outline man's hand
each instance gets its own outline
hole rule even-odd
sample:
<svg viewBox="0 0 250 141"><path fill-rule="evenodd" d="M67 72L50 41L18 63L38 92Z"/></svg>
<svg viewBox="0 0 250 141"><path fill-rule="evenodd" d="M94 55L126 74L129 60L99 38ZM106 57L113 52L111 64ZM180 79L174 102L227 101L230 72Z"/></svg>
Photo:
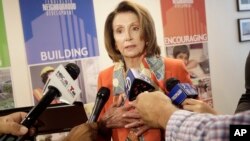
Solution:
<svg viewBox="0 0 250 141"><path fill-rule="evenodd" d="M144 123L145 124L153 128L161 128L165 129L165 127L170 117L178 108L175 107L172 103L170 99L163 93L159 91L154 91L156 92L142 93L137 97L135 101L134 101L129 104L133 106L131 107L135 107Z"/></svg>
<svg viewBox="0 0 250 141"><path fill-rule="evenodd" d="M149 129L151 128L143 122L145 121L142 120L140 115L138 111L136 110L138 109L134 109L134 108L131 104L127 106L129 107L127 108L131 109L130 112L127 112L122 115L122 116L127 118L128 119L132 119L130 120L131 122L125 125L125 128L134 128L132 129L133 131L134 132L135 132L137 136L140 136L141 135Z"/></svg>
<svg viewBox="0 0 250 141"><path fill-rule="evenodd" d="M214 109L204 102L203 101L189 98L187 100L186 98L182 104L183 108L183 109L194 112L204 113L208 113L215 114L216 116L217 112Z"/></svg>
<svg viewBox="0 0 250 141"><path fill-rule="evenodd" d="M98 129L97 127L97 123L84 123L82 124L77 126L71 129L71 130L67 136L63 141L84 141L82 140L87 141L93 141L97 140L97 133Z"/></svg>
<svg viewBox="0 0 250 141"><path fill-rule="evenodd" d="M13 113L5 116L0 117L0 134L10 134L18 136L23 135L24 135L28 132L28 128L27 128L19 123L24 119L27 114L28 113L20 112L15 112L17 113Z"/></svg>

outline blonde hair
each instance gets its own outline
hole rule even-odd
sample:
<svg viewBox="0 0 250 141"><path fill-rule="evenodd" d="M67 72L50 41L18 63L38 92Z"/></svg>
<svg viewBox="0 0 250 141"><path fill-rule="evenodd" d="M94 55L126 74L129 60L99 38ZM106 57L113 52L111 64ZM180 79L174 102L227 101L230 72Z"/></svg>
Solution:
<svg viewBox="0 0 250 141"><path fill-rule="evenodd" d="M54 68L50 66L47 66L43 68L40 73L41 79L44 84L45 84L48 78L48 75L49 73L54 71L55 69Z"/></svg>

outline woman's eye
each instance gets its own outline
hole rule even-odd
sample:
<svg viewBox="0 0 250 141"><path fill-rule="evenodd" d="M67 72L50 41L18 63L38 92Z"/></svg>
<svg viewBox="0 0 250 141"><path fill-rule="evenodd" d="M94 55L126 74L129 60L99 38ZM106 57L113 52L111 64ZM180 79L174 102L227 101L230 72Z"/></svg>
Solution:
<svg viewBox="0 0 250 141"><path fill-rule="evenodd" d="M139 27L135 26L133 28L134 31L138 31L139 29Z"/></svg>
<svg viewBox="0 0 250 141"><path fill-rule="evenodd" d="M121 29L117 29L116 32L117 33L119 34L123 32L122 31Z"/></svg>

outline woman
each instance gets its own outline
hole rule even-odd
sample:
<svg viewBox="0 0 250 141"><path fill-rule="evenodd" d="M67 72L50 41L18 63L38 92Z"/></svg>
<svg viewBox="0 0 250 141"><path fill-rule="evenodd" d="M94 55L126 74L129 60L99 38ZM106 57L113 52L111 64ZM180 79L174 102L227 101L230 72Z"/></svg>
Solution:
<svg viewBox="0 0 250 141"><path fill-rule="evenodd" d="M171 77L174 77L178 79L182 82L191 83L189 75L184 64L181 60L160 57L160 49L157 43L155 29L153 19L147 10L143 7L130 1L123 1L118 5L116 9L109 14L106 20L104 33L106 50L113 61L114 65L100 72L98 79L98 87L108 87L111 91L109 99L105 105L99 118L99 133L101 132L103 139L109 140L112 134L113 141L135 140L154 141L159 141L165 139L160 136L164 136L159 129L151 129L142 122L138 116L131 116L137 112L133 109L129 109L126 105L128 101L125 92L125 84L126 72L130 69L135 69L152 80L154 86L156 90L165 91L164 84L167 79ZM123 128L129 124L135 127L130 129ZM131 115L130 118L123 115Z"/></svg>

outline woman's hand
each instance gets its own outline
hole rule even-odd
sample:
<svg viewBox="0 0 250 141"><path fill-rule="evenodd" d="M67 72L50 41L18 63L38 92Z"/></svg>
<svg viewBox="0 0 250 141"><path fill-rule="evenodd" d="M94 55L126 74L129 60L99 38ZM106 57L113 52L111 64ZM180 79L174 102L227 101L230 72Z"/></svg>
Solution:
<svg viewBox="0 0 250 141"><path fill-rule="evenodd" d="M125 113L128 113L130 109L130 107L128 106L117 106L117 104L112 104L110 108L106 111L100 120L100 122L102 122L105 126L107 128L124 128L125 125L129 123L133 122L133 119L125 118L127 117L121 116Z"/></svg>

